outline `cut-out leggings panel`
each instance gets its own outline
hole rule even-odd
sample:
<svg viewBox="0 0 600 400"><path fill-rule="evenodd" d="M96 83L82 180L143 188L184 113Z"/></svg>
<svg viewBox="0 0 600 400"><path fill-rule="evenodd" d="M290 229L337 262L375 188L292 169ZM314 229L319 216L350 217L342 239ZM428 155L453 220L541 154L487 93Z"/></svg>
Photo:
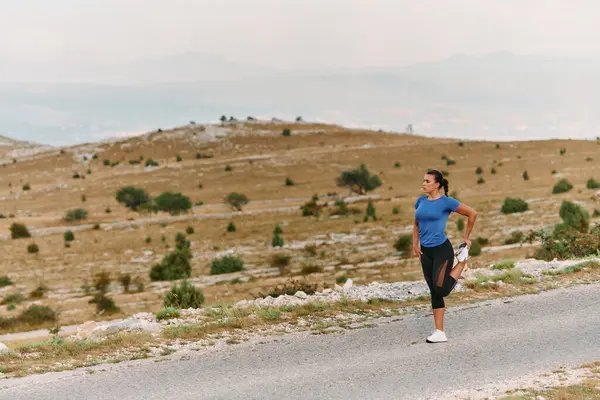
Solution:
<svg viewBox="0 0 600 400"><path fill-rule="evenodd" d="M443 297L448 296L455 286L457 281L449 274L453 268L454 258L454 253L453 248L449 240L447 240L439 246L431 247L427 247L421 246L422 255L421 256L421 261L424 277L429 287L431 295L432 309L445 308L445 303Z"/></svg>

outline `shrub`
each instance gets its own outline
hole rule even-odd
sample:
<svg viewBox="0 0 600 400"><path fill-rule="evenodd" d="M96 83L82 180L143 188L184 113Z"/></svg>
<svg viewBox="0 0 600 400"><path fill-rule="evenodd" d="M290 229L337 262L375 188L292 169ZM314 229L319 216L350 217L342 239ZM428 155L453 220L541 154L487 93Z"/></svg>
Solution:
<svg viewBox="0 0 600 400"><path fill-rule="evenodd" d="M280 225L276 225L273 231L273 234L283 234L283 231Z"/></svg>
<svg viewBox="0 0 600 400"><path fill-rule="evenodd" d="M561 156L565 154L566 152L566 148L561 148L559 152Z"/></svg>
<svg viewBox="0 0 600 400"><path fill-rule="evenodd" d="M317 246L313 244L307 244L304 246L304 250L311 256L313 256L313 257L317 255Z"/></svg>
<svg viewBox="0 0 600 400"><path fill-rule="evenodd" d="M203 292L188 281L184 279L178 287L175 283L169 292L166 293L163 303L165 307L171 307L180 309L195 308L200 308L205 300Z"/></svg>
<svg viewBox="0 0 600 400"><path fill-rule="evenodd" d="M142 189L139 189L132 186L128 186L119 190L115 197L117 201L133 211L137 211L143 204L147 204L151 202L150 198L147 192Z"/></svg>
<svg viewBox="0 0 600 400"><path fill-rule="evenodd" d="M600 188L600 183L596 181L592 178L591 178L587 181L586 186L589 189L596 189Z"/></svg>
<svg viewBox="0 0 600 400"><path fill-rule="evenodd" d="M401 164L400 163L396 161L394 164L394 168L400 168Z"/></svg>
<svg viewBox="0 0 600 400"><path fill-rule="evenodd" d="M103 165L106 166L110 166L111 164L110 160L106 159L104 160L103 161Z"/></svg>
<svg viewBox="0 0 600 400"><path fill-rule="evenodd" d="M34 254L39 252L39 247L36 243L32 243L28 245L27 248L28 253Z"/></svg>
<svg viewBox="0 0 600 400"><path fill-rule="evenodd" d="M477 167L476 171L474 172L478 175L479 175L483 173L483 169L481 167Z"/></svg>
<svg viewBox="0 0 600 400"><path fill-rule="evenodd" d="M7 294L2 300L0 303L1 305L12 304L18 304L22 303L25 299L25 297L22 293L18 292L14 292L14 293Z"/></svg>
<svg viewBox="0 0 600 400"><path fill-rule="evenodd" d="M81 197L81 201L84 202L86 202L87 198L87 197L86 195L82 195Z"/></svg>
<svg viewBox="0 0 600 400"><path fill-rule="evenodd" d="M211 154L207 154L197 153L196 154L195 158L198 159L208 158L212 158L215 156Z"/></svg>
<svg viewBox="0 0 600 400"><path fill-rule="evenodd" d="M180 155L176 155L176 160L177 162L181 162L182 161L182 157Z"/></svg>
<svg viewBox="0 0 600 400"><path fill-rule="evenodd" d="M484 246L488 244L490 239L482 237L479 237L475 240L482 246Z"/></svg>
<svg viewBox="0 0 600 400"><path fill-rule="evenodd" d="M193 206L189 198L181 193L164 192L156 197L154 201L158 210L168 212L172 215L178 215L186 212Z"/></svg>
<svg viewBox="0 0 600 400"><path fill-rule="evenodd" d="M121 311L115 304L114 300L108 297L106 297L105 293L101 292L95 294L92 299L87 303L92 304L96 304L97 313L111 314Z"/></svg>
<svg viewBox="0 0 600 400"><path fill-rule="evenodd" d="M193 234L195 233L195 229L191 226L188 226L186 229L186 233L189 235Z"/></svg>
<svg viewBox="0 0 600 400"><path fill-rule="evenodd" d="M225 197L224 201L228 204L234 209L238 211L241 211L243 206L247 205L249 201L249 200L245 194L235 192L231 192Z"/></svg>
<svg viewBox="0 0 600 400"><path fill-rule="evenodd" d="M49 307L40 305L31 305L20 314L18 318L21 322L31 325L39 325L48 322L53 322L57 320L57 314L54 310Z"/></svg>
<svg viewBox="0 0 600 400"><path fill-rule="evenodd" d="M129 292L129 289L131 282L132 279L130 274L120 274L119 279L120 282L124 288L125 293L126 292Z"/></svg>
<svg viewBox="0 0 600 400"><path fill-rule="evenodd" d="M103 293L107 292L111 281L109 272L103 271L104 272L97 273L94 278L94 285L95 289Z"/></svg>
<svg viewBox="0 0 600 400"><path fill-rule="evenodd" d="M223 256L223 257L211 260L211 267L210 274L213 275L221 274L230 273L236 272L244 270L244 264L243 260L238 257L234 256Z"/></svg>
<svg viewBox="0 0 600 400"><path fill-rule="evenodd" d="M557 174L557 172L554 168L551 172L552 176L553 175Z"/></svg>
<svg viewBox="0 0 600 400"><path fill-rule="evenodd" d="M563 201L560 209L559 214L563 221L565 225L569 226L583 233L587 232L589 228L589 215L587 211L582 207L572 202L564 200L566 201Z"/></svg>
<svg viewBox="0 0 600 400"><path fill-rule="evenodd" d="M490 172L491 172L492 175L495 175L497 171L496 170L496 169L492 167Z"/></svg>
<svg viewBox="0 0 600 400"><path fill-rule="evenodd" d="M398 251L403 253L403 255L408 255L409 253L410 248L412 244L412 235L403 235L398 238L394 244L394 248Z"/></svg>
<svg viewBox="0 0 600 400"><path fill-rule="evenodd" d="M225 172L230 172L232 171L232 167L228 164L227 164L224 169Z"/></svg>
<svg viewBox="0 0 600 400"><path fill-rule="evenodd" d="M75 172L72 176L73 179L80 179L81 177L79 173L77 172Z"/></svg>
<svg viewBox="0 0 600 400"><path fill-rule="evenodd" d="M21 188L25 191L29 191L31 188L29 183L26 184Z"/></svg>
<svg viewBox="0 0 600 400"><path fill-rule="evenodd" d="M588 256L597 254L597 249L600 248L600 225L596 225L589 233L583 233L575 229L568 227L557 232L550 234L543 230L531 231L526 239L530 242L538 238L542 241L542 247L536 250L534 255L536 258L549 261L555 258L561 260Z"/></svg>
<svg viewBox="0 0 600 400"><path fill-rule="evenodd" d="M485 183L485 181L483 177L481 177L477 180L477 184L481 184Z"/></svg>
<svg viewBox="0 0 600 400"><path fill-rule="evenodd" d="M510 236L504 240L504 244L507 245L519 243L524 239L524 235L523 232L519 231L514 231L512 232L511 232Z"/></svg>
<svg viewBox="0 0 600 400"><path fill-rule="evenodd" d="M295 184L295 183L292 179L291 180L288 176L285 181L285 186L294 186Z"/></svg>
<svg viewBox="0 0 600 400"><path fill-rule="evenodd" d="M164 308L156 314L156 318L158 321L171 319L180 317L180 312L178 309L171 307L168 307Z"/></svg>
<svg viewBox="0 0 600 400"><path fill-rule="evenodd" d="M159 163L150 158L151 159L147 159L145 163L145 167L158 167L159 165Z"/></svg>
<svg viewBox="0 0 600 400"><path fill-rule="evenodd" d="M71 230L64 232L64 241L67 242L73 241L75 238L74 234Z"/></svg>
<svg viewBox="0 0 600 400"><path fill-rule="evenodd" d="M266 294L259 293L261 297L265 297L270 296L274 298L284 295L294 295L296 292L301 291L309 295L316 293L318 289L318 284L311 284L305 281L301 282L291 279L282 285L284 286L278 286L276 287Z"/></svg>
<svg viewBox="0 0 600 400"><path fill-rule="evenodd" d="M178 248L172 252L166 254L160 264L156 264L151 268L150 275L150 279L153 281L170 280L168 281L187 278L191 276L191 267L190 260L192 256L189 251L188 246L183 248Z"/></svg>
<svg viewBox="0 0 600 400"><path fill-rule="evenodd" d="M524 171L523 175L522 176L525 181L529 180L529 176L527 171Z"/></svg>
<svg viewBox="0 0 600 400"><path fill-rule="evenodd" d="M318 205L317 200L318 202L318 195L315 193L309 202L308 202L301 206L302 214L304 216L319 216L323 207L323 206Z"/></svg>
<svg viewBox="0 0 600 400"><path fill-rule="evenodd" d="M464 230L465 226L464 219L462 218L458 218L456 226L457 226L457 230L462 231Z"/></svg>
<svg viewBox="0 0 600 400"><path fill-rule="evenodd" d="M471 242L471 246L469 249L469 255L472 256L479 256L481 253L481 244L477 241L473 241Z"/></svg>
<svg viewBox="0 0 600 400"><path fill-rule="evenodd" d="M494 264L491 269L494 270L509 270L515 267L515 261L511 259L506 259Z"/></svg>
<svg viewBox="0 0 600 400"><path fill-rule="evenodd" d="M284 243L284 241L278 233L274 234L272 241L272 247L283 247Z"/></svg>
<svg viewBox="0 0 600 400"><path fill-rule="evenodd" d="M376 175L371 175L365 165L361 164L359 168L353 170L342 172L340 176L336 180L336 185L339 187L348 187L350 191L358 194L363 195L370 191L374 190L382 184L380 178Z"/></svg>
<svg viewBox="0 0 600 400"><path fill-rule="evenodd" d="M106 215L107 214L110 214L112 212L110 208L108 206L105 210Z"/></svg>
<svg viewBox="0 0 600 400"><path fill-rule="evenodd" d="M506 197L500 211L505 214L517 213L524 212L528 210L528 203L520 198L510 198Z"/></svg>
<svg viewBox="0 0 600 400"><path fill-rule="evenodd" d="M367 221L370 216L375 222L377 220L376 211L374 206L373 205L371 200L369 199L366 211L365 218L365 222Z"/></svg>
<svg viewBox="0 0 600 400"><path fill-rule="evenodd" d="M31 237L31 235L27 228L24 224L18 223L14 222L16 223L11 224L10 228L11 234L12 239L27 238Z"/></svg>
<svg viewBox="0 0 600 400"><path fill-rule="evenodd" d="M6 276L0 276L0 288L12 285L13 283L9 277L5 275Z"/></svg>
<svg viewBox="0 0 600 400"><path fill-rule="evenodd" d="M456 161L451 159L446 159L446 165L448 166L455 165L456 163Z"/></svg>
<svg viewBox="0 0 600 400"><path fill-rule="evenodd" d="M283 128L282 135L286 137L292 136L291 135L291 130L289 128L285 128L284 130Z"/></svg>
<svg viewBox="0 0 600 400"><path fill-rule="evenodd" d="M553 188L552 193L555 194L564 193L570 191L573 187L574 186L570 183L564 178L557 182Z"/></svg>
<svg viewBox="0 0 600 400"><path fill-rule="evenodd" d="M399 209L396 207L394 207L392 211L393 214L395 215L399 214Z"/></svg>
<svg viewBox="0 0 600 400"><path fill-rule="evenodd" d="M600 217L600 210L596 209L594 209L592 216L592 217L597 218L595 217Z"/></svg>
<svg viewBox="0 0 600 400"><path fill-rule="evenodd" d="M81 208L76 208L78 209L68 210L64 218L65 221L68 222L78 221L86 219L88 215L88 213L86 210Z"/></svg>
<svg viewBox="0 0 600 400"><path fill-rule="evenodd" d="M234 223L233 222L229 222L228 226L227 227L227 232L236 232L236 227Z"/></svg>
<svg viewBox="0 0 600 400"><path fill-rule="evenodd" d="M32 299L38 299L43 297L49 290L49 288L44 284L40 284L37 288L30 292L29 297Z"/></svg>
<svg viewBox="0 0 600 400"><path fill-rule="evenodd" d="M319 265L312 263L306 263L302 266L301 271L300 271L302 275L306 275L314 273L318 273L323 272L323 267Z"/></svg>
<svg viewBox="0 0 600 400"><path fill-rule="evenodd" d="M285 271L285 267L289 266L290 260L290 256L285 254L277 253L272 255L270 259L270 263L271 267L275 267L279 269L279 270L282 275Z"/></svg>

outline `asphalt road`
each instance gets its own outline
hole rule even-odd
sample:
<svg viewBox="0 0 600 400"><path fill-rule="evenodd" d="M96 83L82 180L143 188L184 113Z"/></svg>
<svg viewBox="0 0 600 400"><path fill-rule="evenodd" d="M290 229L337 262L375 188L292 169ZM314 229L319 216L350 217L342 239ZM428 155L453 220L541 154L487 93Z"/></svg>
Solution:
<svg viewBox="0 0 600 400"><path fill-rule="evenodd" d="M471 388L536 372L550 371L560 366L600 360L600 285L594 284L517 297L507 304L501 300L489 301L468 307L449 309L446 316L447 343L427 344L424 340L432 327L431 313L404 317L400 320L378 324L374 327L347 331L341 334L319 335L298 334L282 336L261 344L242 344L203 354L190 351L183 356L175 352L169 361L143 360L134 362L95 367L98 372L93 374L80 370L0 381L0 399L22 400L49 399L312 399L394 399L443 398L448 391Z"/></svg>

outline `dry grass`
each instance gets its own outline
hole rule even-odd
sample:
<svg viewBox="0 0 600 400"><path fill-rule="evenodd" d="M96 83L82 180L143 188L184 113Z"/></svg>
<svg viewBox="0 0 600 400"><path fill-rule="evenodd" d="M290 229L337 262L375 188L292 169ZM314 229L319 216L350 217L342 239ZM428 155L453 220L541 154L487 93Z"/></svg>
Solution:
<svg viewBox="0 0 600 400"><path fill-rule="evenodd" d="M489 237L490 246L501 245L510 231L559 222L558 210L562 199L580 200L589 211L598 208L585 184L589 177L600 177L600 167L584 160L598 149L586 141L550 141L503 143L499 150L490 142L467 142L460 148L455 141L306 124L244 124L232 129L256 131L261 135L235 135L210 143L194 142L199 127L175 130L184 137L169 137L172 132L154 133L149 140L134 138L125 143L92 145L99 157L84 164L75 160L72 151L83 151L84 146L53 152L6 165L0 179L0 205L5 215L15 213L15 218L0 219L0 232L7 234L11 222L23 222L32 230L67 225L61 219L69 209L84 208L88 211L87 221L68 224L77 238L65 249L62 232L34 238L41 251L37 254L27 254L28 239L5 240L0 276L7 275L23 293L29 293L42 283L50 289L39 301L61 312L60 325L113 317L95 316L95 309L80 286L92 283L95 272L108 271L115 282L122 272L144 280L145 292L124 293L120 285L114 282L109 293L124 315L142 311L158 312L162 307L162 293L170 285L152 284L147 276L151 266L167 251L166 244L173 248L175 234L193 225L196 232L187 236L193 242L192 279L203 288L208 304L254 297L285 282L289 277L299 277L310 283L335 283L336 277L346 274L359 284L422 278L418 260L393 258L393 244L401 232L409 232L423 172L430 166L449 171L450 191L458 191L458 198L480 211L473 237ZM374 202L380 221L363 223L359 216L330 218L326 212L320 219L302 217L299 210L283 211L288 207L298 207L315 194L335 192L346 195L348 190L336 187L334 181L341 171L362 164L381 177L383 185L374 192L383 198ZM143 188L153 195L169 190L183 192L195 202L202 201L207 205L194 208L189 217L211 219L149 224L128 229L75 231L78 225L121 221L144 222L150 218L126 210L114 200L116 190L129 184ZM211 260L218 252L237 247L248 271L221 277L228 282L218 285L207 277ZM292 258L283 275L270 266L272 232L275 225L282 222L284 243L298 247L285 252ZM220 218L214 214L231 212L221 201L229 191L243 192L252 200L244 210L283 209L261 215L242 214ZM471 258L471 269L509 258L524 258L531 248L512 248ZM505 196L542 200L530 202L530 213L507 215L497 214ZM551 189L557 178L549 173L554 168L576 186L567 194L551 195ZM160 162L160 169L145 172L143 165L131 165L127 162L142 155ZM333 233L362 235L359 241L319 244ZM0 317L15 316L32 302L30 298L11 311L2 306ZM449 217L448 234L455 242L463 235L456 230L456 215ZM477 186L476 166L482 166L486 183ZM303 265L316 265L315 273L301 277ZM85 173L88 168L93 171L83 179L71 179L74 171ZM441 159L444 154L458 162L448 168ZM227 222L234 221L238 232L226 233ZM103 166L103 159L121 162L113 168ZM279 135L284 126L293 130L290 138ZM304 244L317 244L315 252L304 251ZM213 158L195 159L195 153L212 154ZM519 178L525 168L531 177L527 182ZM285 187L285 177L291 177L297 185ZM28 181L32 190L23 193L21 186ZM564 156L557 156L561 146L569 149ZM0 288L1 297L14 288ZM348 271L340 269L345 263L354 266ZM353 206L364 210L367 203L358 203ZM153 251L153 256L144 258L143 251ZM226 164L232 165L233 172L223 171ZM493 176L488 172L493 166L499 172ZM176 163L175 154L180 154L184 160ZM397 160L403 167L393 168ZM83 193L88 201L80 201Z"/></svg>

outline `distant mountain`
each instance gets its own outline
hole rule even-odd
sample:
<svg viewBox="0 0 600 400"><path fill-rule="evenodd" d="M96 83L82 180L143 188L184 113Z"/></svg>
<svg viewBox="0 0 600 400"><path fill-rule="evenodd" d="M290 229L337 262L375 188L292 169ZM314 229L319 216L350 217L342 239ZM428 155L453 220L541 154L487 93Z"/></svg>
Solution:
<svg viewBox="0 0 600 400"><path fill-rule="evenodd" d="M172 59L146 60L112 69L116 81L137 73L140 83L120 84L0 84L0 134L51 144L69 144L96 140L116 133L145 131L184 124L191 120L202 122L216 121L223 113L242 119L248 116L290 119L300 115L309 120L402 131L411 123L416 133L431 136L499 140L512 140L546 138L592 138L600 135L600 116L595 109L600 99L600 62L596 60L579 60L515 55L508 53L495 53L481 57L458 55L438 62L422 63L397 68L353 69L330 71L273 71L239 65L218 59L203 59L191 54Z"/></svg>

